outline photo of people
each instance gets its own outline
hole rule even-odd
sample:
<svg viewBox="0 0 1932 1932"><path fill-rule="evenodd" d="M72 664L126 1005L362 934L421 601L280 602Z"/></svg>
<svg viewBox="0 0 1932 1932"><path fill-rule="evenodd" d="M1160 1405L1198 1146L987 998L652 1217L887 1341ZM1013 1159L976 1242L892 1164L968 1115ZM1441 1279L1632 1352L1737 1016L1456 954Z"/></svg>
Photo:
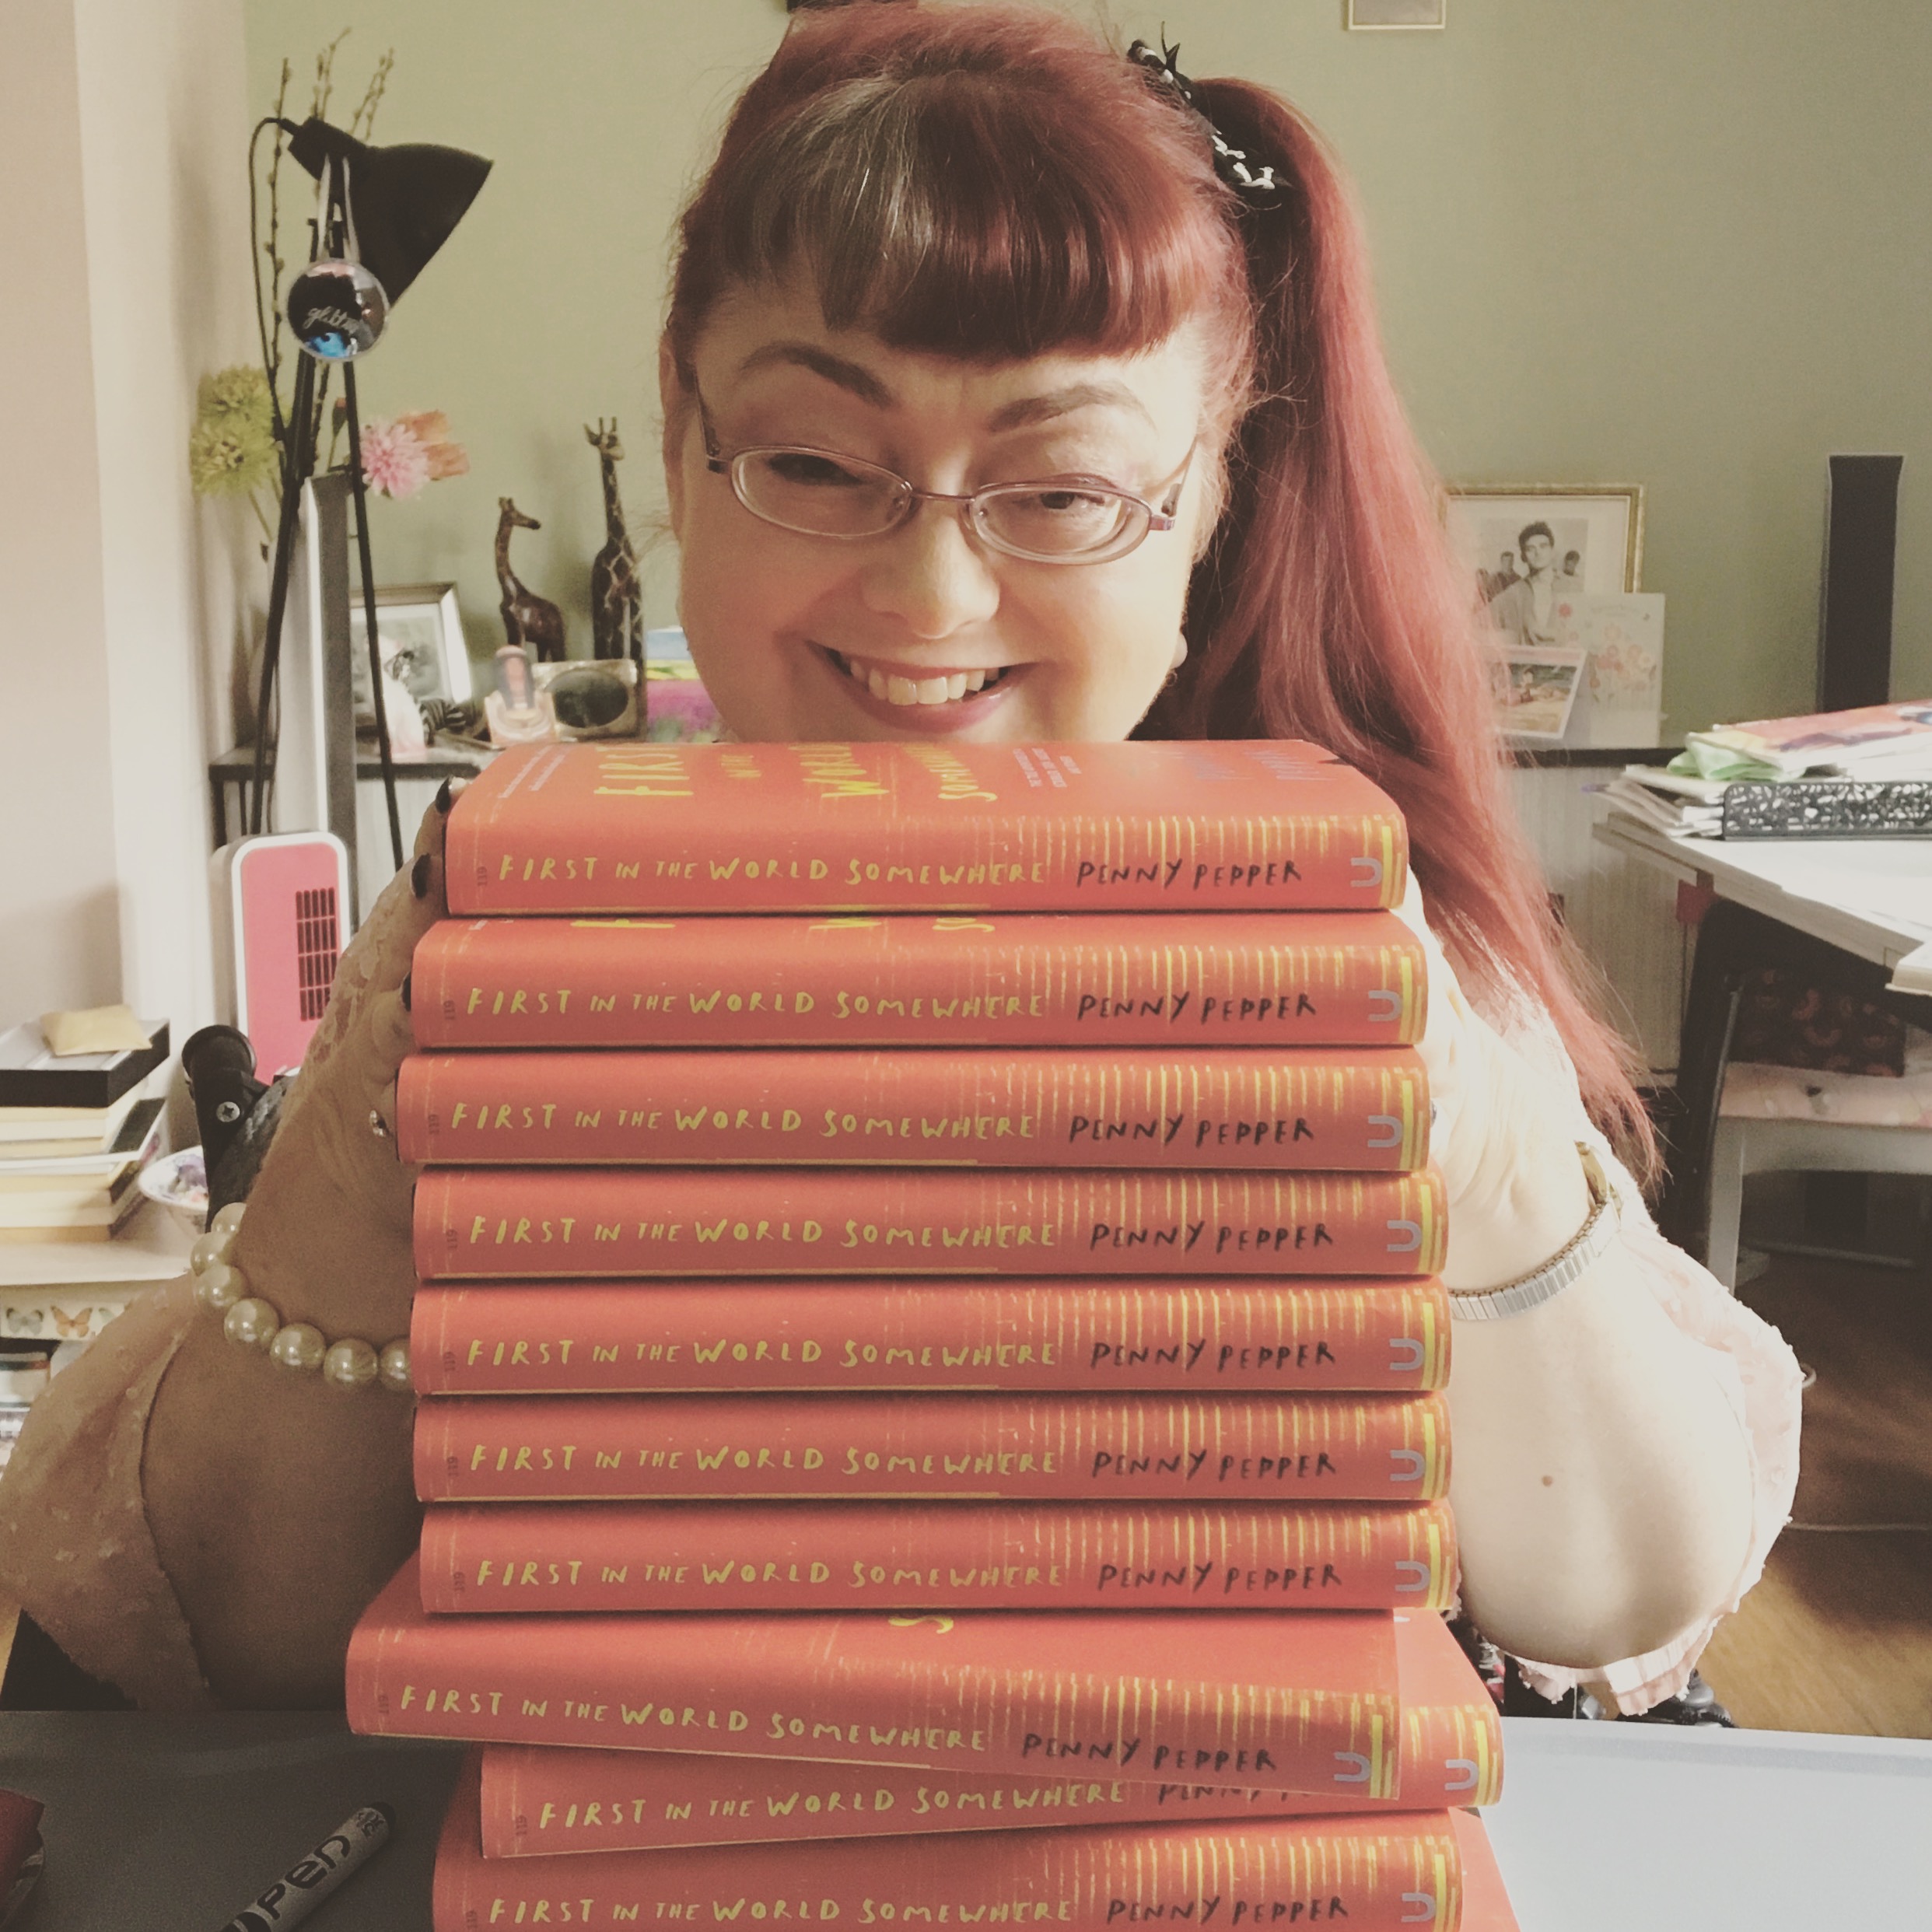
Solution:
<svg viewBox="0 0 1932 1932"><path fill-rule="evenodd" d="M1576 597L1624 597L1640 589L1643 530L1643 491L1638 485L1492 487L1451 486L1445 493L1443 516L1451 544L1468 572L1477 605L1514 647L1563 642L1558 604Z"/></svg>
<svg viewBox="0 0 1932 1932"><path fill-rule="evenodd" d="M1496 549L1501 568L1484 576L1485 602L1495 628L1508 633L1511 643L1523 648L1555 646L1561 638L1565 596L1581 591L1583 562L1588 548L1588 523L1584 518L1534 520L1508 533L1510 540ZM1499 519L1482 519L1482 535L1489 537ZM1479 554L1491 554L1491 544L1486 541Z"/></svg>
<svg viewBox="0 0 1932 1932"><path fill-rule="evenodd" d="M1559 742L1565 734L1580 684L1586 653L1574 648L1519 650L1505 647L1498 650L1492 662L1493 686L1501 730L1513 737L1543 742Z"/></svg>

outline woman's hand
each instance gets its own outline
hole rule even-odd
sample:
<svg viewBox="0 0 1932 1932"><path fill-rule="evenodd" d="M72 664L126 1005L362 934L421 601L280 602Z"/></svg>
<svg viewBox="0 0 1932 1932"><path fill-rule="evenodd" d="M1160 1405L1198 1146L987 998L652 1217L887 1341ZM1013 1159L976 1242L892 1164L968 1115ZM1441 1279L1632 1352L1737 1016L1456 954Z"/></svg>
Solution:
<svg viewBox="0 0 1932 1932"><path fill-rule="evenodd" d="M310 1320L328 1335L359 1335L378 1346L407 1332L415 1282L411 1245L411 1195L415 1171L398 1160L394 1136L396 1077L414 1042L403 988L417 941L444 912L443 852L451 786L425 816L417 838L415 860L386 887L341 960L328 1007L292 1088L236 1241L235 1259L254 1291L268 1298L287 1320Z"/></svg>
<svg viewBox="0 0 1932 1932"><path fill-rule="evenodd" d="M1397 914L1419 937L1426 954L1427 1019L1420 1050L1435 1110L1430 1145L1448 1195L1448 1248L1443 1277L1454 1290L1492 1289L1538 1268L1571 1241L1590 1211L1587 1186L1576 1149L1577 1132L1548 1073L1533 1068L1472 1008L1439 939L1427 923L1420 892L1412 877Z"/></svg>

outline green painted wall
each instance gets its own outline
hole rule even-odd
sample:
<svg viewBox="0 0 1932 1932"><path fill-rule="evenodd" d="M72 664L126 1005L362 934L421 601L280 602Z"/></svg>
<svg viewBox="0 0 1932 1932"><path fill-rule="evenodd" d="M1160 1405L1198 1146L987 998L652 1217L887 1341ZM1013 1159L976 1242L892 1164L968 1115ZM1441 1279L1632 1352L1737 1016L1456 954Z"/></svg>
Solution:
<svg viewBox="0 0 1932 1932"><path fill-rule="evenodd" d="M1932 424L1932 8L1919 1L1453 0L1445 33L1348 34L1341 0L1191 0L1181 12L1121 0L1105 9L1121 38L1175 33L1190 72L1243 72L1283 88L1326 130L1359 184L1375 250L1389 352L1424 443L1445 476L1472 481L1642 481L1648 492L1643 588L1668 593L1668 727L1801 708L1811 699L1826 453L1877 449L1906 453L1894 663L1900 693L1932 691L1932 498L1919 473ZM614 412L625 435L625 498L639 539L657 513L654 350L670 223L730 100L782 30L782 0L247 0L250 75L262 112L285 54L297 65L296 110L319 40L352 26L338 58L338 111L345 118L380 51L397 53L378 138L441 140L492 156L497 169L467 220L402 304L362 383L369 413L441 406L471 452L473 474L375 513L382 579L457 579L474 651L501 642L489 550L500 494L544 521L516 541L519 574L567 609L575 651L588 652L587 565L604 536L596 464L579 425ZM646 555L647 621L673 621L674 556L664 543Z"/></svg>

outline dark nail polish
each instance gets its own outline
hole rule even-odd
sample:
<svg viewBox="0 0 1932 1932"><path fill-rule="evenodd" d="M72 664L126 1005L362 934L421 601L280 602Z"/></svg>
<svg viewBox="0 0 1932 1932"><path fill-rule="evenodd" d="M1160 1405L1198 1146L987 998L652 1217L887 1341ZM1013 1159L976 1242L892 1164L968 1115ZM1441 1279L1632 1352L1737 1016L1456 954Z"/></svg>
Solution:
<svg viewBox="0 0 1932 1932"><path fill-rule="evenodd" d="M419 900L425 897L429 889L432 868L432 856L425 852L417 858L411 870L411 880L414 896Z"/></svg>
<svg viewBox="0 0 1932 1932"><path fill-rule="evenodd" d="M405 1011L411 1010L412 984L413 975L406 975L400 987L400 995L401 1003Z"/></svg>
<svg viewBox="0 0 1932 1932"><path fill-rule="evenodd" d="M451 780L446 778L439 787L434 800L435 809L439 814L446 815L451 809L454 796Z"/></svg>

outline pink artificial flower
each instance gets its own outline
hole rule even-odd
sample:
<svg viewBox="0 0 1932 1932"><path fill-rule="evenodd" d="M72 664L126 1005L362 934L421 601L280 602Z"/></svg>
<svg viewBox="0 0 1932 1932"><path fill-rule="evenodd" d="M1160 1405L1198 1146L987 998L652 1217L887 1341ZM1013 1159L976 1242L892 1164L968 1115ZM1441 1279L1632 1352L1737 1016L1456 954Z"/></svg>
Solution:
<svg viewBox="0 0 1932 1932"><path fill-rule="evenodd" d="M405 499L417 494L432 478L429 456L406 418L397 420L375 419L362 425L360 441L366 485L391 499Z"/></svg>
<svg viewBox="0 0 1932 1932"><path fill-rule="evenodd" d="M468 474L470 464L465 448L450 437L446 415L439 410L404 414L396 420L411 430L425 451L431 481Z"/></svg>

